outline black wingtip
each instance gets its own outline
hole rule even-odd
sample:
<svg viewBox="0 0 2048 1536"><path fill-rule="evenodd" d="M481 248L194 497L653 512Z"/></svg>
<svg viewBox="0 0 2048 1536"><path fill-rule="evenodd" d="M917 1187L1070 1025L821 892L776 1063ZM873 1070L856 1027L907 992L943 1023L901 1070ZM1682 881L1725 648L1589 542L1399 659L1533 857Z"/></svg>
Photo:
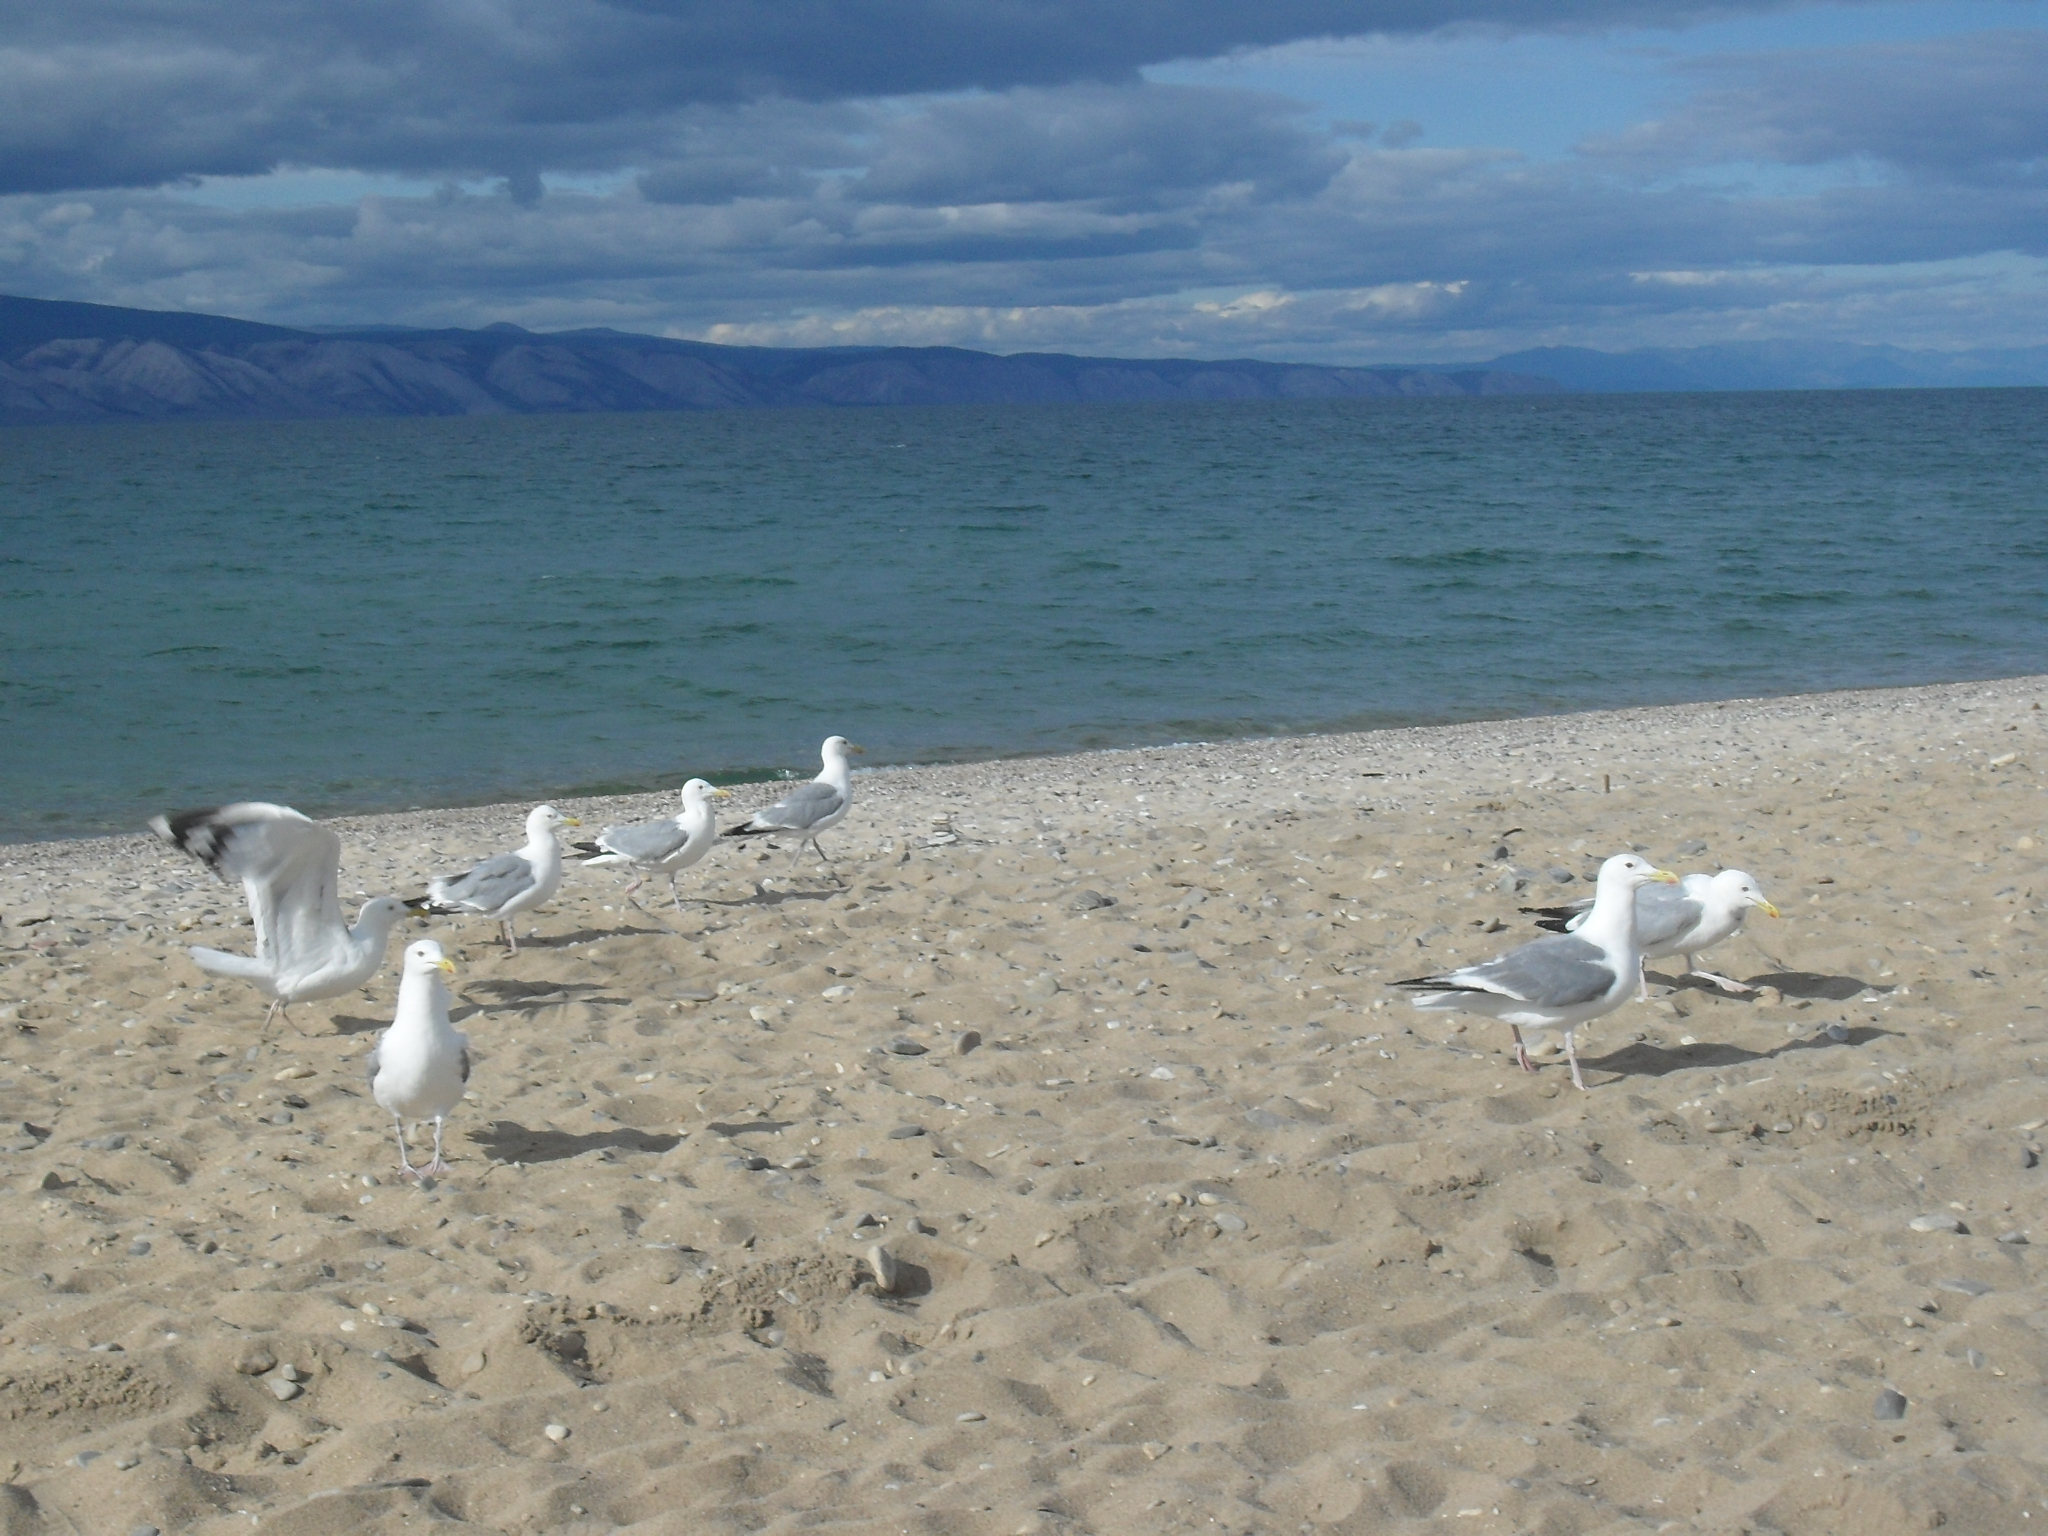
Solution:
<svg viewBox="0 0 2048 1536"><path fill-rule="evenodd" d="M1552 917L1544 917L1538 919L1534 926L1545 931L1562 934L1570 931L1568 920Z"/></svg>
<svg viewBox="0 0 2048 1536"><path fill-rule="evenodd" d="M1394 981L1386 984L1395 987L1424 987L1441 990L1447 985L1445 978L1438 976L1425 976Z"/></svg>
<svg viewBox="0 0 2048 1536"><path fill-rule="evenodd" d="M760 835L765 835L768 829L755 827L750 823L744 823L725 830L721 835L728 837L746 837Z"/></svg>
<svg viewBox="0 0 2048 1536"><path fill-rule="evenodd" d="M151 831L183 852L200 860L217 873L229 829L216 820L222 806L212 806L153 817L148 824Z"/></svg>
<svg viewBox="0 0 2048 1536"><path fill-rule="evenodd" d="M599 855L605 851L596 841L575 842L570 845L573 850L587 856Z"/></svg>

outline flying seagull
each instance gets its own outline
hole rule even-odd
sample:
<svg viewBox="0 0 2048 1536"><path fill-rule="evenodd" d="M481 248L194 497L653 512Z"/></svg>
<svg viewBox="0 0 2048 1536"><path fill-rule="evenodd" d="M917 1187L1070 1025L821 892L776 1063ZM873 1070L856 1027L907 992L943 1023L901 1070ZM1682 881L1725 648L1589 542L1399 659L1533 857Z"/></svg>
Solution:
<svg viewBox="0 0 2048 1536"><path fill-rule="evenodd" d="M156 835L206 864L218 876L242 881L254 927L256 955L249 957L200 946L189 948L195 963L210 973L247 980L272 999L264 1027L293 1003L339 997L371 979L381 967L392 930L406 914L406 905L393 896L377 897L362 907L353 928L345 922L338 897L340 841L335 833L285 805L243 802L155 817L148 824Z"/></svg>
<svg viewBox="0 0 2048 1536"><path fill-rule="evenodd" d="M554 835L556 827L581 825L577 819L564 816L550 805L541 805L530 812L526 822L527 842L520 851L487 857L462 875L437 878L430 882L428 895L406 903L414 909L444 915L469 913L499 920L510 951L517 953L514 917L549 900L560 885L563 871L562 853Z"/></svg>
<svg viewBox="0 0 2048 1536"><path fill-rule="evenodd" d="M592 856L582 859L585 867L627 864L642 873L623 892L627 900L654 875L667 875L677 913L682 913L676 875L699 862L708 854L718 837L711 800L729 798L729 792L694 777L682 786L682 810L674 815L647 822L603 829L594 841L574 845L579 852Z"/></svg>
<svg viewBox="0 0 2048 1536"><path fill-rule="evenodd" d="M792 835L798 838L792 852L792 869L804 844L812 846L824 863L831 864L818 841L819 835L843 822L851 806L849 754L862 754L864 749L837 735L827 738L821 746L822 770L816 779L797 788L771 806L753 814L747 821L726 829L726 836L741 838L768 835Z"/></svg>
<svg viewBox="0 0 2048 1536"><path fill-rule="evenodd" d="M1576 933L1547 935L1485 962L1444 973L1392 983L1410 991L1414 1005L1421 1009L1480 1013L1511 1023L1519 1065L1533 1072L1520 1029L1562 1028L1574 1086L1584 1089L1573 1038L1577 1026L1617 1009L1638 988L1641 962L1636 929L1635 892L1651 883L1676 884L1677 876L1629 853L1608 858L1599 870L1593 907Z"/></svg>

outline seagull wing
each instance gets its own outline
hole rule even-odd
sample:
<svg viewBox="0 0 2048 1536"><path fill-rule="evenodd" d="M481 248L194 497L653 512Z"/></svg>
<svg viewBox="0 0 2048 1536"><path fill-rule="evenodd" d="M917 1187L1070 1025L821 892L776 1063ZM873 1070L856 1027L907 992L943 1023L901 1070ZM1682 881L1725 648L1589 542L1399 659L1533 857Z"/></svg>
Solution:
<svg viewBox="0 0 2048 1536"><path fill-rule="evenodd" d="M1703 891L1691 888L1698 876L1690 876L1683 885L1654 884L1639 888L1635 894L1635 911L1639 945L1646 951L1670 943L1697 926L1704 914Z"/></svg>
<svg viewBox="0 0 2048 1536"><path fill-rule="evenodd" d="M604 829L597 840L599 849L637 863L657 863L679 851L688 840L688 834L673 816L648 822Z"/></svg>
<svg viewBox="0 0 2048 1536"><path fill-rule="evenodd" d="M1553 935L1525 944L1490 961L1435 976L1402 981L1395 985L1426 992L1486 992L1547 1008L1569 1008L1591 1002L1606 994L1616 984L1617 972L1604 949L1575 935Z"/></svg>
<svg viewBox="0 0 2048 1536"><path fill-rule="evenodd" d="M488 914L497 910L537 882L534 867L521 853L506 853L483 860L462 876L435 880L429 885L432 902Z"/></svg>
<svg viewBox="0 0 2048 1536"><path fill-rule="evenodd" d="M348 930L338 898L339 836L289 807L261 802L246 802L155 819L150 825L159 835L201 860L222 877L239 879L244 886L255 930L257 956L281 976L322 968L347 947Z"/></svg>
<svg viewBox="0 0 2048 1536"><path fill-rule="evenodd" d="M839 811L846 801L838 789L821 781L812 781L801 786L771 806L754 814L748 821L732 829L727 835L745 835L779 831L805 831Z"/></svg>

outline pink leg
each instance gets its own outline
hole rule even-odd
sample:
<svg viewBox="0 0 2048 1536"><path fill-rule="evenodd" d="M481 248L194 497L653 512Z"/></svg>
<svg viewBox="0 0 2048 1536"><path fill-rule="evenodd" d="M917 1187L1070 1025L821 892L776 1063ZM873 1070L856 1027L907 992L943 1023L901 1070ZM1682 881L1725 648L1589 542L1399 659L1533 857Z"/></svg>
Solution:
<svg viewBox="0 0 2048 1536"><path fill-rule="evenodd" d="M1565 1033L1565 1046L1574 1085L1583 1092L1587 1089L1581 1075L1580 1068L1576 1057L1573 1031L1568 1029Z"/></svg>
<svg viewBox="0 0 2048 1536"><path fill-rule="evenodd" d="M1518 1064L1524 1071L1533 1073L1538 1070L1530 1059L1518 1026L1511 1025Z"/></svg>
<svg viewBox="0 0 2048 1536"><path fill-rule="evenodd" d="M419 1177L439 1176L449 1172L449 1167L442 1155L443 1116L436 1116L434 1122L434 1150L432 1160L417 1171Z"/></svg>
<svg viewBox="0 0 2048 1536"><path fill-rule="evenodd" d="M400 1169L401 1177L418 1179L421 1172L410 1165L405 1141L403 1119L395 1119L395 1126L400 1156Z"/></svg>

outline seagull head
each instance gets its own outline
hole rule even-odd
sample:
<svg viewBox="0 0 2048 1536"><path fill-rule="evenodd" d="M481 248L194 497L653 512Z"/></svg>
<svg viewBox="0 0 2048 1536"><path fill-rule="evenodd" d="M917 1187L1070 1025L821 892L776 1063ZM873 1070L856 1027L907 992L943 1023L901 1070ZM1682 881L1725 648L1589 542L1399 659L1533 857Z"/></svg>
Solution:
<svg viewBox="0 0 2048 1536"><path fill-rule="evenodd" d="M835 735L826 739L821 748L821 756L827 761L838 760L843 761L849 754L864 755L865 749L842 736Z"/></svg>
<svg viewBox="0 0 2048 1536"><path fill-rule="evenodd" d="M1616 886L1629 892L1651 884L1678 884L1679 876L1655 866L1645 859L1633 854L1621 854L1609 858L1602 864L1597 877L1597 889L1603 891Z"/></svg>
<svg viewBox="0 0 2048 1536"><path fill-rule="evenodd" d="M405 952L405 975L409 977L439 972L448 975L454 975L455 963L446 957L440 944L431 940L422 940L409 945Z"/></svg>
<svg viewBox="0 0 2048 1536"><path fill-rule="evenodd" d="M407 902L392 896L380 896L365 903L358 915L358 926L365 922L394 924L408 915L412 909Z"/></svg>
<svg viewBox="0 0 2048 1536"><path fill-rule="evenodd" d="M540 805L530 812L527 822L528 837L540 837L560 827L582 825L578 818L566 816L550 805Z"/></svg>
<svg viewBox="0 0 2048 1536"><path fill-rule="evenodd" d="M699 806L710 800L723 800L731 798L730 791L716 787L701 778L694 778L683 784L681 794L686 805Z"/></svg>
<svg viewBox="0 0 2048 1536"><path fill-rule="evenodd" d="M1732 911L1754 906L1770 918L1781 918L1781 910L1764 896L1755 878L1743 871L1730 869L1722 871L1713 878L1714 892Z"/></svg>

